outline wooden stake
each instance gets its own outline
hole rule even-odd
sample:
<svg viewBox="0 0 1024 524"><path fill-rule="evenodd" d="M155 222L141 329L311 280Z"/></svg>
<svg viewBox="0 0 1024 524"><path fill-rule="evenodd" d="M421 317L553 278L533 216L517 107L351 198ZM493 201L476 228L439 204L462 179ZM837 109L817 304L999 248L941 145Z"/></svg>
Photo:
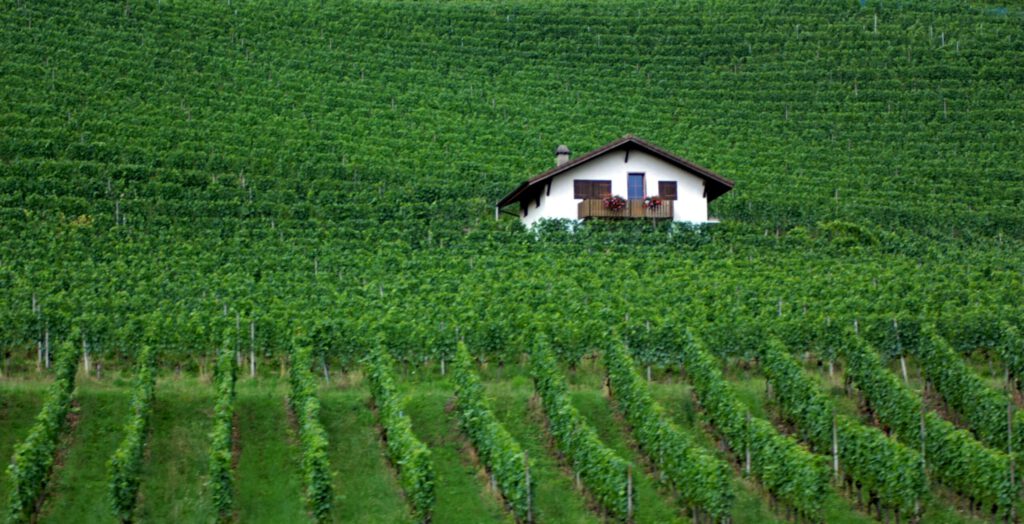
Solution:
<svg viewBox="0 0 1024 524"><path fill-rule="evenodd" d="M1013 402L1012 398L1008 398L1007 413L1007 426L1008 444L1007 446L1009 458L1009 465L1010 485L1014 487L1015 495L1018 491L1015 480L1015 465L1013 439ZM1014 497L1011 501L1009 520L1011 522L1015 522L1015 510ZM1006 386L1009 386L1008 381Z"/></svg>
<svg viewBox="0 0 1024 524"><path fill-rule="evenodd" d="M526 489L526 495L527 499L526 503L527 509L527 522L528 524L533 522L532 513L532 493L530 475L528 456L528 452L524 449L523 454L523 458L525 475Z"/></svg>
<svg viewBox="0 0 1024 524"><path fill-rule="evenodd" d="M86 338L86 337L83 333L82 341L83 353L83 357L85 372L86 376L89 376L90 372L90 363Z"/></svg>
<svg viewBox="0 0 1024 524"><path fill-rule="evenodd" d="M746 414L747 432L747 437L745 440L745 472L748 477L751 473L751 453L749 441L750 428L751 424L751 416L749 412Z"/></svg>
<svg viewBox="0 0 1024 524"><path fill-rule="evenodd" d="M242 354L239 349L240 341L239 342L240 322L240 313L236 310L236 332L234 337L235 341L235 347L233 348L236 358L236 362L237 368L241 368L243 364L243 358Z"/></svg>
<svg viewBox="0 0 1024 524"><path fill-rule="evenodd" d="M926 434L925 411L925 404L922 398L921 406L920 423L921 456L922 462L922 466L926 468Z"/></svg>
<svg viewBox="0 0 1024 524"><path fill-rule="evenodd" d="M832 447L833 463L834 473L837 479L839 478L839 463L838 446L837 423L837 415L833 414L832 435Z"/></svg>
<svg viewBox="0 0 1024 524"><path fill-rule="evenodd" d="M627 466L627 520L632 522L633 516L633 491L632 468L631 464Z"/></svg>
<svg viewBox="0 0 1024 524"><path fill-rule="evenodd" d="M256 367L254 347L255 347L255 323L253 319L250 322L250 376L255 379L256 373Z"/></svg>

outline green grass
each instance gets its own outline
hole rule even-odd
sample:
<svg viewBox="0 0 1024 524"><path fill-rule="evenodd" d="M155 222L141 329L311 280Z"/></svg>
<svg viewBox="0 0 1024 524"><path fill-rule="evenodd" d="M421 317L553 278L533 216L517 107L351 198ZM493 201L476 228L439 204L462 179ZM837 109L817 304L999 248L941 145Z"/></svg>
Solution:
<svg viewBox="0 0 1024 524"><path fill-rule="evenodd" d="M436 503L433 517L435 522L454 523L513 522L511 515L504 510L496 492L491 492L488 487L486 477L477 472L481 469L472 463L467 452L469 443L461 436L456 421L446 408L446 404L453 396L446 383L436 382L430 385L418 384L408 395L407 411L413 422L414 431L420 439L430 447L436 475Z"/></svg>
<svg viewBox="0 0 1024 524"><path fill-rule="evenodd" d="M159 380L156 388L147 453L143 466L137 515L142 522L210 522L212 515L204 487L213 401L213 390L209 384L192 378Z"/></svg>
<svg viewBox="0 0 1024 524"><path fill-rule="evenodd" d="M551 522L585 524L600 522L597 515L588 508L586 503L574 486L572 478L553 453L553 448L548 445L549 438L543 428L542 416L538 409L531 408L530 401L533 391L531 382L523 375L504 380L486 383L488 394L493 400L492 404L495 414L528 454L531 478L535 485L534 500L535 519L539 522Z"/></svg>
<svg viewBox="0 0 1024 524"><path fill-rule="evenodd" d="M108 481L109 475L107 463L123 437L123 427L128 414L129 387L113 387L107 384L80 379L75 394L77 423L65 441L70 444L55 472L55 479L48 490L49 495L42 509L40 521L58 523L78 521L87 522L115 522L110 506Z"/></svg>
<svg viewBox="0 0 1024 524"><path fill-rule="evenodd" d="M621 422L615 418L610 406L599 390L572 391L573 404L595 429L603 442L616 452L619 456L633 463L633 484L635 496L635 518L637 522L685 522L681 510L667 493L659 493L658 481L646 473L641 457L630 445L624 434Z"/></svg>
<svg viewBox="0 0 1024 524"><path fill-rule="evenodd" d="M286 387L275 379L257 382L242 380L238 383L235 413L238 430L240 451L236 474L236 507L240 522L303 522L309 520L304 504L301 465L301 453L295 432L292 428L286 402Z"/></svg>
<svg viewBox="0 0 1024 524"><path fill-rule="evenodd" d="M930 497L923 501L926 521L942 524L951 523L978 522L982 521L959 510L955 501L956 495L951 493L936 494L936 490L943 489L932 482ZM842 412L859 419L867 425L872 425L872 419L858 408L855 394L846 396L846 391L843 385L843 370L837 366L832 377L828 376L827 367L817 373L812 372L812 376L816 376L823 387L824 391L830 395L832 399ZM897 359L895 368L890 370L898 376L901 376ZM908 379L912 380L912 370L908 364Z"/></svg>
<svg viewBox="0 0 1024 524"><path fill-rule="evenodd" d="M746 372L738 373L733 370L727 370L726 375L730 380L730 384L740 399L750 410L753 415L772 421L776 420L775 413L767 410L765 379L757 373ZM855 509L852 501L841 496L837 491L833 490L826 498L823 509L823 517L826 522L847 523L861 523L874 522L871 517ZM777 423L775 427L780 427Z"/></svg>
<svg viewBox="0 0 1024 524"><path fill-rule="evenodd" d="M396 478L387 463L375 427L375 418L368 405L369 393L364 387L349 389L325 389L320 396L322 405L321 418L330 442L330 461L335 474L335 496L332 514L335 522L358 523L386 522L391 523L408 523L412 521L409 511Z"/></svg>
<svg viewBox="0 0 1024 524"><path fill-rule="evenodd" d="M144 522L210 522L211 516L204 486L213 389L205 381L187 377L158 380L150 438L145 459L137 517ZM303 502L299 453L285 403L286 389L277 378L240 381L236 413L240 439L236 491L237 515L242 522L308 522ZM384 457L364 384L333 386L321 389L322 419L330 440L331 463L335 474L334 522L395 523L412 522L394 472ZM77 392L79 419L45 504L42 522L111 522L107 498L107 460L119 442L130 390L128 382L120 379L82 381ZM435 523L511 522L511 518L473 462L447 405L452 395L448 384L429 372L404 377L415 432L432 450L438 480ZM596 523L602 519L581 491L549 442L538 407L531 402L533 391L531 381L515 367L483 372L496 414L528 453L535 488L534 508L537 522ZM634 445L623 422L597 386L602 382L595 367L583 367L574 373L573 402L612 449L634 464L637 522L686 522L684 511L659 483ZM9 457L16 441L24 436L36 413L46 382L10 380L0 384L0 449ZM652 392L680 428L691 433L700 444L731 461L707 430L687 384L674 372L656 372ZM770 508L757 480L744 478L736 465L734 519L737 524L783 521ZM741 399L756 413L766 414L763 381L755 370L745 373L732 370L727 374ZM957 510L948 493L940 488L926 504L927 522L957 523L974 521ZM864 523L872 520L836 493L828 498L823 516L830 523ZM832 396L841 395L841 388L831 388Z"/></svg>
<svg viewBox="0 0 1024 524"><path fill-rule="evenodd" d="M47 383L43 382L14 380L6 378L0 382L0 460L3 460L3 471L0 475L0 501L3 505L0 509L6 509L8 504L10 487L6 469L15 447L27 434L41 406Z"/></svg>
<svg viewBox="0 0 1024 524"><path fill-rule="evenodd" d="M870 424L858 409L855 399L845 395L842 372L837 366L832 377L828 376L827 367L823 367L816 374L824 392L829 393L841 412ZM946 497L935 496L934 490L930 497L922 502L926 518L928 523L949 524L975 521L972 517L961 513L952 502ZM732 386L739 391L743 391L744 401L753 409L758 408L764 412L766 399L764 386L765 378L757 370L744 373L742 380L733 372ZM830 497L829 506L835 515L842 513L844 505L848 506L851 501L838 497ZM762 385L760 389L754 386L758 384Z"/></svg>
<svg viewBox="0 0 1024 524"><path fill-rule="evenodd" d="M711 437L702 427L698 407L692 398L690 385L678 382L655 382L651 384L652 397L661 404L681 429L690 433L700 443L709 449L716 450L721 458L732 464L729 457L721 451ZM734 503L734 521L738 524L748 523L752 524L766 522L783 522L773 514L755 481L741 476L738 468L734 466L734 492L736 496Z"/></svg>

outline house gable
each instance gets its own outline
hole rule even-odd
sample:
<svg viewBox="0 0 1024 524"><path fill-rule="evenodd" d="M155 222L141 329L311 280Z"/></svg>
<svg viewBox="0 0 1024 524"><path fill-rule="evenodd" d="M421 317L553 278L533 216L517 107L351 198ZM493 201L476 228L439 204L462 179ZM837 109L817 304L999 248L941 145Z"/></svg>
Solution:
<svg viewBox="0 0 1024 524"><path fill-rule="evenodd" d="M676 199L664 205L673 207L673 221L702 222L707 221L707 204L704 180L655 156L642 151L632 151L627 162L625 150L607 154L564 171L544 181L540 186L541 190L530 194L535 195L520 201L520 218L528 225L542 218L557 218L574 219L579 218L579 205L584 199L576 197L577 182L590 181L610 186L609 194L628 197L628 179L630 174L643 174L643 196L660 196L659 185L663 183L673 183L676 188Z"/></svg>
<svg viewBox="0 0 1024 524"><path fill-rule="evenodd" d="M538 186L542 186L551 178L615 151L625 151L623 161L627 164L630 152L635 150L642 151L657 157L706 181L708 190L707 201L711 201L732 189L735 183L705 168L673 154L650 143L631 135L626 136L578 157L538 175L524 182L497 203L498 208L531 198L538 190Z"/></svg>

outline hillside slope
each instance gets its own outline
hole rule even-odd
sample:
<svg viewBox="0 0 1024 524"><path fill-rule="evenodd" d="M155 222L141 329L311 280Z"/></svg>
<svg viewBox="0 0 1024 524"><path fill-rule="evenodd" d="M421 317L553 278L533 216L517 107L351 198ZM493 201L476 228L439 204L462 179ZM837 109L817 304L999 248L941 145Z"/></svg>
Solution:
<svg viewBox="0 0 1024 524"><path fill-rule="evenodd" d="M1024 11L965 2L684 2L632 3L472 2L161 2L4 2L0 22L0 301L3 337L15 354L28 356L41 335L84 337L98 355L130 354L144 336L183 360L212 351L222 340L222 329L254 322L257 348L267 356L281 355L294 320L317 326L323 344L345 363L359 338L381 325L402 350L440 352L457 332L477 338L474 346L497 352L521 347L524 327L559 329L562 346L583 352L594 329L667 323L680 315L726 327L715 346L742 352L742 339L777 317L814 328L871 316L880 331L896 317L938 319L966 351L1003 319L1019 322L1024 216ZM639 135L736 180L737 188L712 206L726 224L710 231L649 233L649 226L598 228L572 238L552 233L539 242L509 219L491 220L493 202L522 179L548 167L557 142L585 151L627 133Z"/></svg>

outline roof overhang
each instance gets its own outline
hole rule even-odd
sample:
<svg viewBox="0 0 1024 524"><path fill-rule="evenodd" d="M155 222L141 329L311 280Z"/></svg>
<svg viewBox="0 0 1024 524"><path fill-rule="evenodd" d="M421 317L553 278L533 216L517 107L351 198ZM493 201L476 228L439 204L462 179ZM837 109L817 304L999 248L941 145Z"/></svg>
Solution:
<svg viewBox="0 0 1024 524"><path fill-rule="evenodd" d="M629 134L602 147L589 152L527 180L522 183L514 190L498 201L497 206L503 207L533 196L548 181L554 177L582 164L608 153L621 150L639 150L644 151L665 161L704 180L707 193L707 200L710 202L733 188L734 182L698 165L671 153L646 141Z"/></svg>

